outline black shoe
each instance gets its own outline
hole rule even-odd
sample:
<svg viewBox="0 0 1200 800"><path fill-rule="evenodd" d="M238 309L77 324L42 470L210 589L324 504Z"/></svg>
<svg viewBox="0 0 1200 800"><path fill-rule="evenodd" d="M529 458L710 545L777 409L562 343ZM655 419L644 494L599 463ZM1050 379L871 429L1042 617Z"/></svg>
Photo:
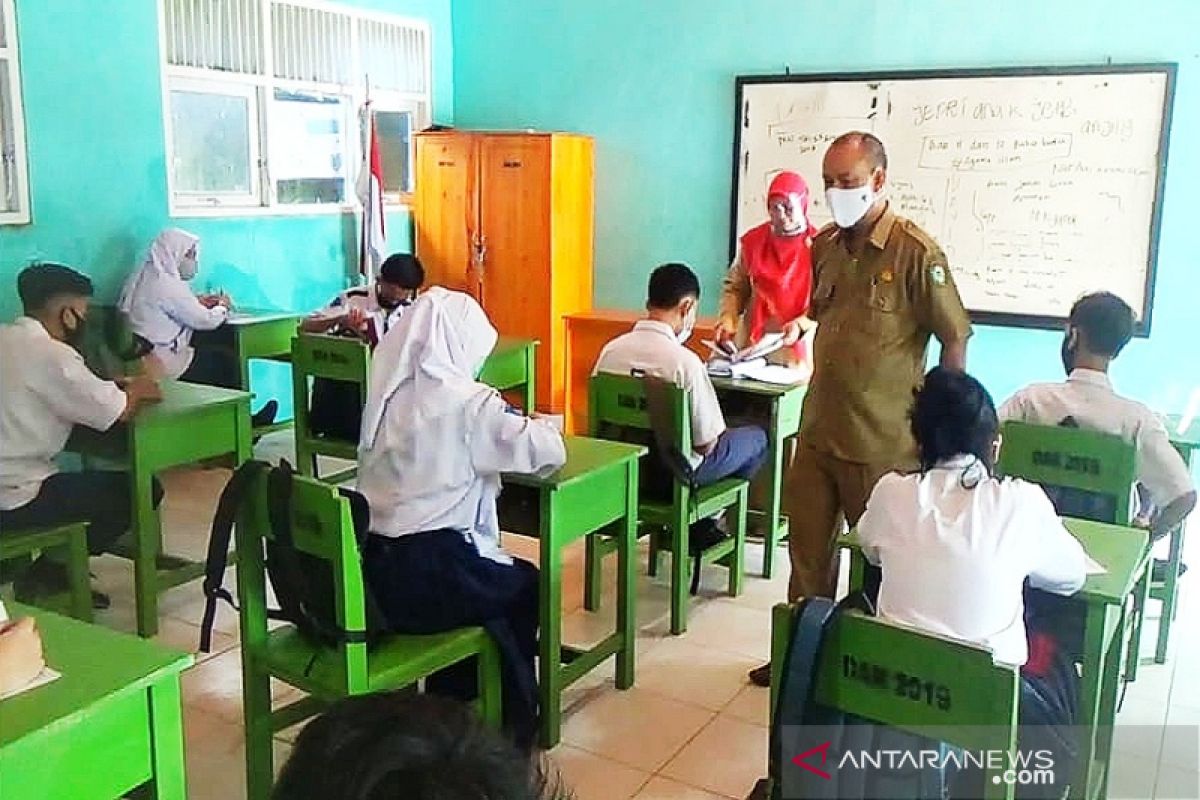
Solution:
<svg viewBox="0 0 1200 800"><path fill-rule="evenodd" d="M93 589L91 591L91 601L93 610L106 610L110 608L111 604L111 598L106 593Z"/></svg>
<svg viewBox="0 0 1200 800"><path fill-rule="evenodd" d="M705 518L691 525L689 530L688 547L690 555L697 555L720 543L728 537L720 528L713 518Z"/></svg>
<svg viewBox="0 0 1200 800"><path fill-rule="evenodd" d="M35 604L38 599L69 591L69 580L67 571L65 566L41 556L16 578L13 585L15 599L20 603Z"/></svg>
<svg viewBox="0 0 1200 800"><path fill-rule="evenodd" d="M252 415L251 423L253 427L263 427L273 424L278 410L278 402L273 399L267 401L261 409Z"/></svg>
<svg viewBox="0 0 1200 800"><path fill-rule="evenodd" d="M771 665L768 663L751 670L748 674L751 684L759 687L766 688L770 688L771 672Z"/></svg>
<svg viewBox="0 0 1200 800"><path fill-rule="evenodd" d="M1152 580L1155 582L1162 582L1166 580L1169 562L1163 559L1155 559L1152 568ZM1180 562L1178 577L1182 578L1188 569L1187 564Z"/></svg>

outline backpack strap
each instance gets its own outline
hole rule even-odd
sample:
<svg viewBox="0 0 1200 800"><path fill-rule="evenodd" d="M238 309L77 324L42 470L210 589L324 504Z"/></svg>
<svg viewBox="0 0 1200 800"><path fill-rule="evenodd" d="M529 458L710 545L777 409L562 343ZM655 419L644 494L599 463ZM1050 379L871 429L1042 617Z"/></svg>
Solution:
<svg viewBox="0 0 1200 800"><path fill-rule="evenodd" d="M221 493L211 528L206 557L203 590L206 600L205 610L201 624L200 651L206 653L211 651L212 632L218 600L223 600L237 610L237 605L231 593L222 586L234 522L253 481L271 467L265 461L249 460L237 468Z"/></svg>

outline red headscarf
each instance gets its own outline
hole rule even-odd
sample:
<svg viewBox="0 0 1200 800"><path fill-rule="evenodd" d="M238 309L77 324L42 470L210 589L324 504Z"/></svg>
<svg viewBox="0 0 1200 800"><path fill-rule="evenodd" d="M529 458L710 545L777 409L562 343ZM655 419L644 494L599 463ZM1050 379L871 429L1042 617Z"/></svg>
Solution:
<svg viewBox="0 0 1200 800"><path fill-rule="evenodd" d="M812 286L811 227L795 235L776 236L769 221L752 229L741 237L741 255L753 288L753 292L748 321L750 341L761 339L769 319L782 324L808 313ZM768 192L768 203L771 197L797 195L806 225L808 220L809 190L803 178L794 172L780 172L771 182ZM798 341L794 349L796 358L801 359L806 355Z"/></svg>

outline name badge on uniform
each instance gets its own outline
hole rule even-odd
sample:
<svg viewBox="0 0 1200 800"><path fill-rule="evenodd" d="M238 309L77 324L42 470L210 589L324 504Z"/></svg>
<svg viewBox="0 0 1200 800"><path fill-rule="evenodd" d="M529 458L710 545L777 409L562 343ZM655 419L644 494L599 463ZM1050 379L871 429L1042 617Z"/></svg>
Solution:
<svg viewBox="0 0 1200 800"><path fill-rule="evenodd" d="M945 267L939 264L934 264L929 267L929 276L932 283L937 286L943 286L946 282L946 274Z"/></svg>

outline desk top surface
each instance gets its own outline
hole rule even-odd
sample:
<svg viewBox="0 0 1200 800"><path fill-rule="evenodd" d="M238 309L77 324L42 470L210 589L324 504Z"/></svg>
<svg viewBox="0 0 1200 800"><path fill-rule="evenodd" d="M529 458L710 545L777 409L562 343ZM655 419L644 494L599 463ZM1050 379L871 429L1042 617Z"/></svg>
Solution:
<svg viewBox="0 0 1200 800"><path fill-rule="evenodd" d="M1144 530L1077 519L1065 518L1062 522L1080 542L1091 557L1108 571L1103 574L1089 575L1079 593L1083 597L1113 604L1122 603L1132 590L1144 568L1148 554L1147 544L1148 532Z"/></svg>
<svg viewBox="0 0 1200 800"><path fill-rule="evenodd" d="M179 415L198 408L219 405L237 404L243 402L249 402L251 396L249 392L180 381L163 381L161 385L163 397L161 402L146 405L139 409L134 418L135 422Z"/></svg>
<svg viewBox="0 0 1200 800"><path fill-rule="evenodd" d="M579 436L565 436L567 460L563 467L547 476L539 476L519 474L506 474L503 480L516 484L538 487L558 488L585 478L589 474L601 469L639 458L647 452L647 448L643 446Z"/></svg>
<svg viewBox="0 0 1200 800"><path fill-rule="evenodd" d="M272 322L299 320L307 315L301 313L288 311L234 308L227 317L226 324L234 326L242 326Z"/></svg>
<svg viewBox="0 0 1200 800"><path fill-rule="evenodd" d="M719 391L732 391L750 394L777 397L793 392L806 392L808 383L801 383L786 385L769 383L742 378L738 379L723 377L711 377L712 385Z"/></svg>
<svg viewBox="0 0 1200 800"><path fill-rule="evenodd" d="M150 641L34 608L13 604L8 609L12 619L27 616L34 616L42 638L48 666L63 674L58 679L0 702L0 748L29 734L53 724L62 723L76 715L86 715L88 708L105 698L127 690L140 690L167 673L183 671L193 662L192 655L172 650Z"/></svg>
<svg viewBox="0 0 1200 800"><path fill-rule="evenodd" d="M514 350L522 350L531 345L536 345L539 343L537 339L499 335L496 345L493 348L490 355L496 355Z"/></svg>
<svg viewBox="0 0 1200 800"><path fill-rule="evenodd" d="M1179 425L1182 420L1181 415L1165 415L1163 419L1170 439L1174 445L1192 450L1200 449L1200 416L1193 417L1188 427L1182 431L1179 430Z"/></svg>

